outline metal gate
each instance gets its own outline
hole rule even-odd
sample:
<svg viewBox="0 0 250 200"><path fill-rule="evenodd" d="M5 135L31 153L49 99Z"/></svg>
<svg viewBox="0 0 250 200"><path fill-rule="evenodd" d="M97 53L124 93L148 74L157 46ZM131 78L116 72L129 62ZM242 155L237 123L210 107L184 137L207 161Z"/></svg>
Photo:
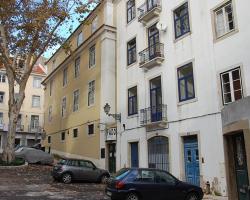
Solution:
<svg viewBox="0 0 250 200"><path fill-rule="evenodd" d="M169 145L168 138L161 136L156 136L158 137L154 137L149 140L148 141L148 166L151 168L155 168L164 170L169 171Z"/></svg>

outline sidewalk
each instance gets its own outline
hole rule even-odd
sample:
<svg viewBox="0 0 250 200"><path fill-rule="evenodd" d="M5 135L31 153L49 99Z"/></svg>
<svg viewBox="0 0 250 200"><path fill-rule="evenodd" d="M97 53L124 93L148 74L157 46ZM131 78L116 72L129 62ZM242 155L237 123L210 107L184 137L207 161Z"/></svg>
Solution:
<svg viewBox="0 0 250 200"><path fill-rule="evenodd" d="M203 199L206 200L228 200L228 197L224 197L212 195L205 195Z"/></svg>

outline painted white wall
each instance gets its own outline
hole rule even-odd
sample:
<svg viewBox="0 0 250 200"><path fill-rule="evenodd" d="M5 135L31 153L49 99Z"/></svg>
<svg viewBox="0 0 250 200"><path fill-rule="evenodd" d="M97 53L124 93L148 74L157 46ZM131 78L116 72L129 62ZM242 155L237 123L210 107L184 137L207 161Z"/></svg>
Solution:
<svg viewBox="0 0 250 200"><path fill-rule="evenodd" d="M198 133L199 137L200 156L204 158L204 163L200 163L200 171L204 181L208 181L213 182L215 178L218 178L220 190L223 195L227 194L226 188L223 143L220 112L222 107L222 100L220 88L219 73L234 67L241 65L242 69L242 76L245 96L250 95L250 58L248 54L250 47L248 19L250 18L250 14L248 10L250 2L246 0L237 1L233 0L236 20L238 32L220 41L214 42L213 32L212 9L224 1L220 0L205 0L201 1L189 0L191 34L178 41L174 41L173 10L184 2L183 0L162 0L162 11L159 18L152 21L151 25L159 19L167 25L167 32L160 32L160 41L164 43L165 53L165 60L161 66L157 66L146 72L139 67L139 55L137 58L137 63L131 66L127 67L127 42L136 36L137 48L137 54L147 47L147 29L142 24L138 22L138 17L128 24L126 23L126 1L117 1L116 9L117 27L117 111L122 113L122 120L121 124L125 124L126 130L121 129L118 131L117 164L118 169L122 167L130 165L129 156L129 147L128 143L132 141L139 141L139 163L141 167L147 167L147 138L155 133L147 133L144 127L140 127L140 120L139 116L127 117L127 89L133 86L137 85L138 98L138 106L139 110L148 107L150 103L149 90L149 80L159 75L162 77L162 85L163 103L168 105L168 117L169 125L168 129L157 131L158 134L168 136L170 144L170 171L179 178L183 179L184 175L181 135L183 133L193 132ZM189 61L193 61L193 67L194 73L196 98L193 102L181 105L178 104L177 67L181 66ZM137 0L136 5L137 9L145 1Z"/></svg>

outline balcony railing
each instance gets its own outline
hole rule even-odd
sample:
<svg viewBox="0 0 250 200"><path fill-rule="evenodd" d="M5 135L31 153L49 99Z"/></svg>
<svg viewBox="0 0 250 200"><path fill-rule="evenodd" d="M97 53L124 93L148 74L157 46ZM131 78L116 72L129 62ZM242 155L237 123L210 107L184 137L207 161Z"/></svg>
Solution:
<svg viewBox="0 0 250 200"><path fill-rule="evenodd" d="M150 68L154 66L154 65L158 65L162 63L164 59L164 44L160 43L157 43L150 46L144 50L139 53L140 61L139 65L141 66L139 67L143 67Z"/></svg>
<svg viewBox="0 0 250 200"><path fill-rule="evenodd" d="M161 104L163 105L154 106L148 107L150 108L141 109L140 114L140 122L142 126L145 126L154 124L162 122L165 123L167 122L167 105L165 105Z"/></svg>
<svg viewBox="0 0 250 200"><path fill-rule="evenodd" d="M20 131L18 132L24 131L24 125L18 124L17 123L16 130L16 131Z"/></svg>
<svg viewBox="0 0 250 200"><path fill-rule="evenodd" d="M138 20L139 22L146 23L152 19L153 18L159 16L159 15L161 11L161 0L147 0L145 3L138 8L138 14L139 12Z"/></svg>
<svg viewBox="0 0 250 200"><path fill-rule="evenodd" d="M43 129L39 126L35 127L33 126L29 126L28 129L29 132L34 133L40 133L42 130Z"/></svg>

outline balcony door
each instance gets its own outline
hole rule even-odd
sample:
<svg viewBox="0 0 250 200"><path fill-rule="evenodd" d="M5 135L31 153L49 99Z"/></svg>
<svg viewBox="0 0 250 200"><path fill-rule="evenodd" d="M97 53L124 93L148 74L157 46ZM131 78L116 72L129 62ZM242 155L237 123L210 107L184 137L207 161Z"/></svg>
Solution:
<svg viewBox="0 0 250 200"><path fill-rule="evenodd" d="M157 4L157 0L147 0L147 11L149 11L154 8Z"/></svg>
<svg viewBox="0 0 250 200"><path fill-rule="evenodd" d="M155 78L150 81L150 98L151 116L151 122L155 122L163 120L162 119L162 95L161 82L161 78L160 76Z"/></svg>
<svg viewBox="0 0 250 200"><path fill-rule="evenodd" d="M31 131L37 131L39 126L39 116L37 115L31 115L31 121L30 128L31 126Z"/></svg>
<svg viewBox="0 0 250 200"><path fill-rule="evenodd" d="M149 28L148 31L148 36L149 52L149 60L150 60L156 57L158 51L159 52L160 52L159 47L160 38L159 37L159 31L156 27L156 24L155 24Z"/></svg>

